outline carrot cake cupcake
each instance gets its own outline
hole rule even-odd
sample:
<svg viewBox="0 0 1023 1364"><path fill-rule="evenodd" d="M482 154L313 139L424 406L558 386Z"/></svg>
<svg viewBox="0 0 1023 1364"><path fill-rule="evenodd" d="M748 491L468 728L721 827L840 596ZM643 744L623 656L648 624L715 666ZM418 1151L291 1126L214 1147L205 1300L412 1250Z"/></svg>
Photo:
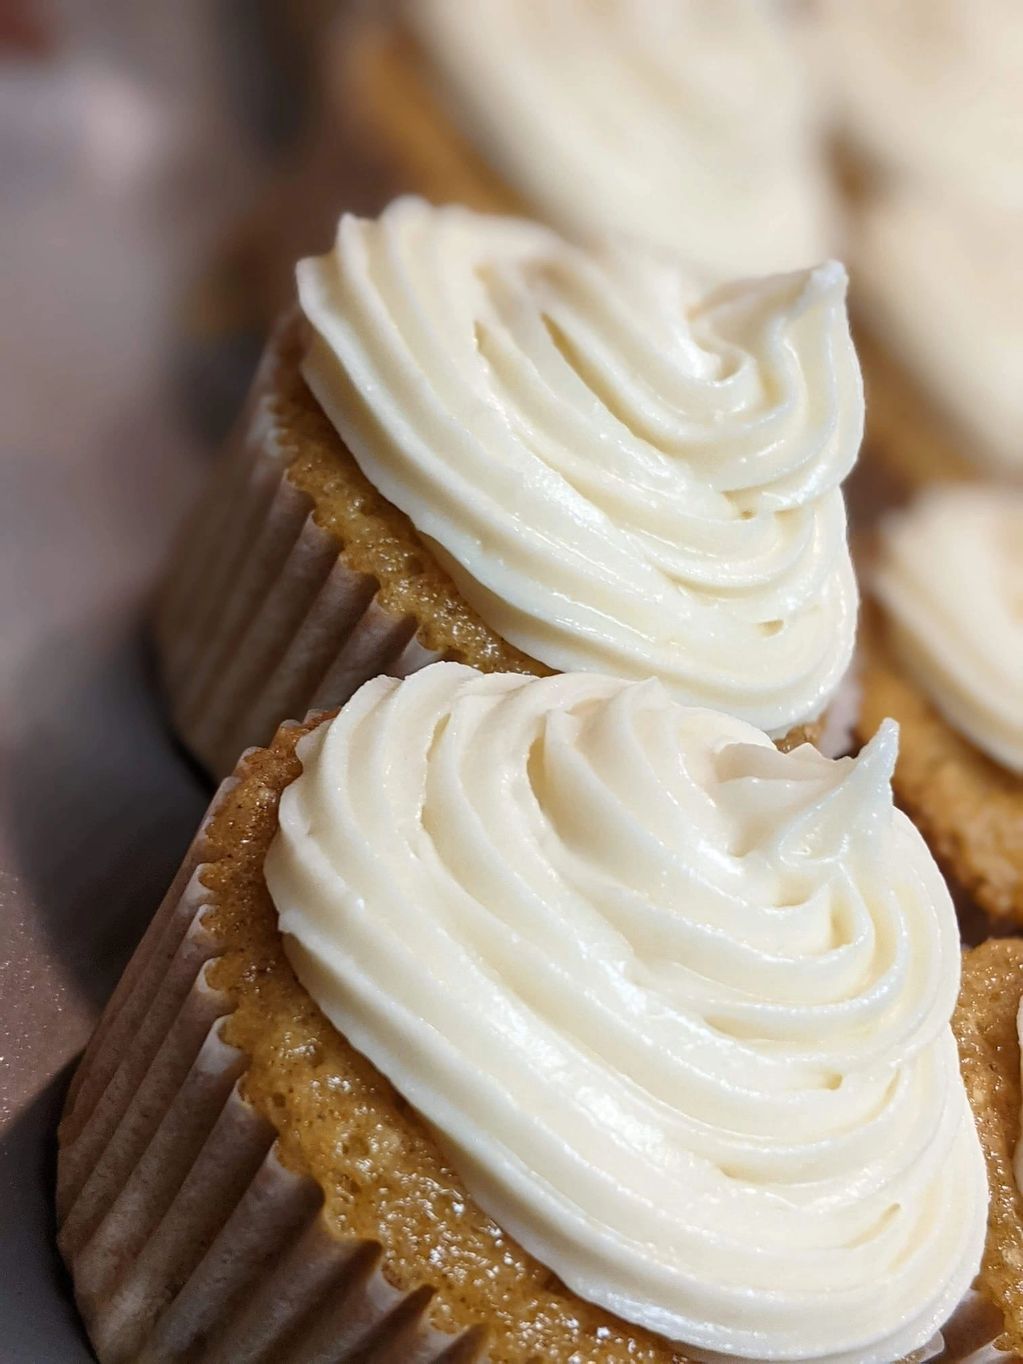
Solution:
<svg viewBox="0 0 1023 1364"><path fill-rule="evenodd" d="M887 0L825 0L817 6L821 40L817 53L825 68L846 158L858 163L848 248L854 284L853 311L868 390L868 445L904 483L983 476L1023 478L1023 349L1018 342L1023 296L1023 10L1015 0L913 0L896 5Z"/></svg>
<svg viewBox="0 0 1023 1364"><path fill-rule="evenodd" d="M995 917L1023 922L1023 490L978 487L932 488L884 525L872 580L880 607L867 630L862 673L861 730L867 737L884 716L893 716L902 728L902 746L895 778L895 790L947 869Z"/></svg>
<svg viewBox="0 0 1023 1364"><path fill-rule="evenodd" d="M966 953L963 963L962 986L954 1020L963 1078L976 1116L978 1132L986 1158L990 1191L987 1240L981 1277L986 1298L997 1308L1005 1331L999 1342L1003 1349L1023 1356L1023 1091L1021 1084L1021 1042L1023 1038L1023 940L1016 938L992 939Z"/></svg>
<svg viewBox="0 0 1023 1364"><path fill-rule="evenodd" d="M533 215L578 239L620 232L677 250L712 280L811 266L835 249L835 219L819 131L783 7L750 0L499 0L407 0L391 17L361 20L344 31L344 120L395 192L414 191L438 202L459 201L482 210Z"/></svg>
<svg viewBox="0 0 1023 1364"><path fill-rule="evenodd" d="M985 1169L950 1026L960 975L960 947L949 893L918 832L893 805L889 783L898 737L888 723L856 759L828 760L807 744L787 754L742 720L676 703L662 684L571 673L542 679L436 664L403 681L374 679L334 719L281 729L269 750L249 752L215 801L197 844L120 987L79 1070L60 1131L60 1243L100 1360L464 1360L676 1364L701 1357L873 1364L935 1356L947 1323L946 1359L981 1261L988 1213Z"/></svg>
<svg viewBox="0 0 1023 1364"><path fill-rule="evenodd" d="M403 199L373 222L344 217L332 252L298 265L301 314L287 318L273 339L234 444L180 543L160 606L156 632L167 691L179 732L205 764L223 773L247 744L267 741L281 718L344 700L367 678L385 671L400 675L443 656L479 667L539 673L587 668L635 679L657 675L681 701L724 709L781 738L817 721L842 680L852 652L857 602L840 484L855 461L864 420L861 382L845 311L846 275L838 263L702 290L677 257L639 246L580 249L541 226Z"/></svg>

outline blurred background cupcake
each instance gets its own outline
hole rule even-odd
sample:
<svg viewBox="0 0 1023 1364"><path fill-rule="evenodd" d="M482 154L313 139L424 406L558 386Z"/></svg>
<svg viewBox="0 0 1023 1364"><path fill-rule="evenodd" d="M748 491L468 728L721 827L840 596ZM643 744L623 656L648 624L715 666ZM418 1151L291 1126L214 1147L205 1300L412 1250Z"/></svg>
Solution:
<svg viewBox="0 0 1023 1364"><path fill-rule="evenodd" d="M839 223L820 136L820 119L797 43L790 5L757 0L485 0L468 8L456 0L408 0L400 4L347 6L323 37L319 115L297 157L226 250L212 279L231 280L238 329L264 331L291 294L290 261L324 248L340 210L376 213L396 194L412 191L437 203L458 202L485 211L522 214L545 221L578 240L620 232L677 250L709 281L809 266L838 252Z"/></svg>
<svg viewBox="0 0 1023 1364"><path fill-rule="evenodd" d="M388 24L365 25L346 53L349 96L364 139L386 167L394 189L412 188L428 197L529 212L579 240L615 232L671 248L711 280L806 267L833 252L835 233L829 190L805 80L781 7L744 0L547 0L481 0L469 14L459 0L415 0Z"/></svg>
<svg viewBox="0 0 1023 1364"><path fill-rule="evenodd" d="M821 0L812 7L820 96L828 102L848 194L848 247L859 342L868 386L870 447L902 483L911 485L934 478L1022 477L1023 473L1023 348L1018 341L1023 295L1023 11L1014 0L903 0Z"/></svg>
<svg viewBox="0 0 1023 1364"><path fill-rule="evenodd" d="M868 588L876 601L862 634L862 699L860 731L866 739L886 715L898 720L902 733L901 753L894 780L900 800L924 832L949 875L1003 925L1023 925L1023 489L935 485L921 491L909 507L882 522L877 551L868 567Z"/></svg>

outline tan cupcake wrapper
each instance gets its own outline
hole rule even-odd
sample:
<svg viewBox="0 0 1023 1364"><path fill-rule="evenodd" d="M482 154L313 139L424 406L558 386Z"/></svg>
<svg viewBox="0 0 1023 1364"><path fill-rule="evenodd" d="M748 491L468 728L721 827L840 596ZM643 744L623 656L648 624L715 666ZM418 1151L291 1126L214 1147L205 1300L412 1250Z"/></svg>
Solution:
<svg viewBox="0 0 1023 1364"><path fill-rule="evenodd" d="M485 1358L485 1332L478 1327L453 1338L430 1327L425 1316L433 1291L427 1284L402 1294L380 1272L381 1248L374 1240L337 1237L321 1214L323 1194L312 1179L289 1170L279 1160L275 1130L243 1096L240 1087L248 1059L221 1036L231 1000L209 984L208 971L221 946L205 924L214 896L202 883L206 828L221 798L236 785L233 776L223 783L167 895L115 991L72 1081L60 1129L57 1188L58 1242L72 1277L76 1298L101 1363L188 1361L205 1364L334 1364L357 1359L365 1364L460 1364ZM933 1346L915 1357L950 1364L1009 1364L1014 1358L994 1348L1002 1318L979 1294L970 1293Z"/></svg>
<svg viewBox="0 0 1023 1364"><path fill-rule="evenodd" d="M219 946L203 923L212 898L201 882L205 824L102 1018L72 1083L60 1131L57 1191L59 1242L89 1334L102 1364L188 1360L209 1364L330 1364L351 1359L392 1364L459 1364L482 1357L483 1333L475 1329L455 1338L429 1328L425 1313L433 1292L427 1285L403 1294L388 1283L379 1269L381 1249L373 1240L337 1238L321 1215L322 1193L313 1180L288 1170L279 1160L274 1129L240 1093L247 1058L223 1040L221 1027L231 1001L209 985L207 970Z"/></svg>
<svg viewBox="0 0 1023 1364"><path fill-rule="evenodd" d="M204 500L178 545L172 573L158 608L155 632L164 685L177 729L197 757L217 776L230 771L244 748L268 742L280 720L345 702L365 681L381 674L402 677L442 657L419 643L415 618L397 616L380 606L377 580L344 565L336 539L314 522L311 499L287 480L288 456L281 444L272 404L282 360L281 341L293 319L285 318L271 337L238 426Z"/></svg>

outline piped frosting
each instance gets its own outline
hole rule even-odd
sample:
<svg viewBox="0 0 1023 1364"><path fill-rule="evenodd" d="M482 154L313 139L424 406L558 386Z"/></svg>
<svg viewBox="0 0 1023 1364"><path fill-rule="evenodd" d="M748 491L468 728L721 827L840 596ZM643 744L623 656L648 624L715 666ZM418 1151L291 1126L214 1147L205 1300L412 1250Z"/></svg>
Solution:
<svg viewBox="0 0 1023 1364"><path fill-rule="evenodd" d="M585 250L534 224L399 199L376 221L342 218L334 251L298 265L299 295L314 336L303 369L310 386L368 479L413 522L485 623L527 655L556 670L594 670L631 678L660 677L678 700L725 709L776 735L820 715L841 680L851 656L857 605L840 484L857 457L863 422L862 384L845 314L846 274L838 264L701 291L678 258L626 243Z"/></svg>
<svg viewBox="0 0 1023 1364"><path fill-rule="evenodd" d="M427 1120L480 1205L578 1294L693 1350L749 1359L887 1364L926 1344L967 1290L979 1264L986 1222L986 1177L949 1023L959 984L959 938L949 894L921 838L890 797L897 733L888 723L857 759L827 760L808 745L786 755L744 722L674 703L662 685L580 674L530 679L438 663L401 682L379 678L298 746L304 772L285 792L265 874L296 973L329 1018Z"/></svg>

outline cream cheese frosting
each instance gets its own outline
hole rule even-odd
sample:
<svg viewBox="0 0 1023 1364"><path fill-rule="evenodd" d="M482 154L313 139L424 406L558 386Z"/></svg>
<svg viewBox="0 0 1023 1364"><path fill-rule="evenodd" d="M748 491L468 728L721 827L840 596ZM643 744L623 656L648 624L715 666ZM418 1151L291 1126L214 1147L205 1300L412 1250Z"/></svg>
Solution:
<svg viewBox="0 0 1023 1364"><path fill-rule="evenodd" d="M907 511L890 519L884 529L875 585L889 621L892 643L906 671L958 731L1010 772L1023 773L1023 490L951 486L929 490Z"/></svg>
<svg viewBox="0 0 1023 1364"><path fill-rule="evenodd" d="M796 51L777 5L769 0L472 0L411 0L406 9L442 98L487 160L539 215L575 237L622 231L678 250L715 279L810 266L834 249L834 223L818 138Z"/></svg>
<svg viewBox="0 0 1023 1364"><path fill-rule="evenodd" d="M848 331L845 272L839 264L699 291L677 257L623 244L583 250L538 225L403 199L374 221L343 217L333 252L298 265L299 299L314 332L303 370L311 388L370 482L410 518L484 622L523 652L556 670L597 670L633 679L658 675L680 701L719 707L777 735L822 713L851 659L857 602L840 485L858 454L863 418L862 380Z"/></svg>
<svg viewBox="0 0 1023 1364"><path fill-rule="evenodd" d="M749 1359L888 1364L927 1343L966 1292L979 1265L986 1224L986 1179L949 1024L960 977L959 939L949 894L921 838L890 797L898 733L889 722L857 759L828 760L807 745L785 755L743 721L675 703L661 684L578 674L536 679L436 663L400 683L383 677L365 685L339 715L300 741L301 776L285 791L265 873L295 972L327 1016L425 1118L480 1205L578 1294L695 1351Z"/></svg>

